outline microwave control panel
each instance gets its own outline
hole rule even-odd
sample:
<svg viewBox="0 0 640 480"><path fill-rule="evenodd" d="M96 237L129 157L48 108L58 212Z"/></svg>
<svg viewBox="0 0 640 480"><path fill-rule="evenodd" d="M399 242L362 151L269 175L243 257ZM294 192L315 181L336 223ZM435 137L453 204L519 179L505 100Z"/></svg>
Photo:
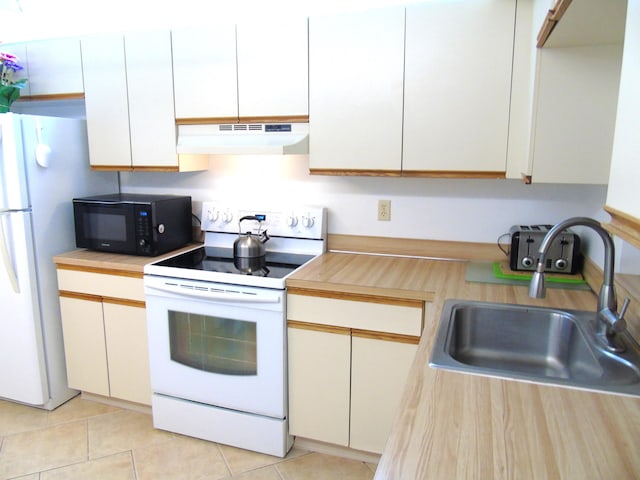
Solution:
<svg viewBox="0 0 640 480"><path fill-rule="evenodd" d="M135 209L135 219L136 241L138 251L142 253L147 253L151 251L151 247L153 240L153 230L151 218L151 209L150 205L138 205Z"/></svg>

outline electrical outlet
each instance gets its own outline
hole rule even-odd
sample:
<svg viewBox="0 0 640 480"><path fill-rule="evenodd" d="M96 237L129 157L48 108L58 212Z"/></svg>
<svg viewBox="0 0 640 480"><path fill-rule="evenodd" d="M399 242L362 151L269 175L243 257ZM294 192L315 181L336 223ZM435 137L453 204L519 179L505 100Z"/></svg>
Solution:
<svg viewBox="0 0 640 480"><path fill-rule="evenodd" d="M391 213L391 200L378 200L378 221L390 221Z"/></svg>

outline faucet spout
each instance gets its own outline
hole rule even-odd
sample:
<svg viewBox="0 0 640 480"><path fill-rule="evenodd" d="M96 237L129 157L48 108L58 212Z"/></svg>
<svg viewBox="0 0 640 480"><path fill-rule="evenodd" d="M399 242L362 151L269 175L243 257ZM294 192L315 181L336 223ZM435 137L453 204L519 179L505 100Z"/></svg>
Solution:
<svg viewBox="0 0 640 480"><path fill-rule="evenodd" d="M615 252L613 240L607 231L596 220L585 217L573 217L556 224L547 234L541 243L538 254L538 262L529 287L529 296L533 298L545 298L545 286L544 275L547 251L554 240L561 232L573 226L584 226L593 229L600 237L604 244L605 253L603 274L604 272L603 282L598 295L596 333L606 345L608 349L615 351L621 351L620 343L615 337L626 329L626 323L623 318L626 311L627 301L618 315L617 310L617 301L614 283L614 262Z"/></svg>

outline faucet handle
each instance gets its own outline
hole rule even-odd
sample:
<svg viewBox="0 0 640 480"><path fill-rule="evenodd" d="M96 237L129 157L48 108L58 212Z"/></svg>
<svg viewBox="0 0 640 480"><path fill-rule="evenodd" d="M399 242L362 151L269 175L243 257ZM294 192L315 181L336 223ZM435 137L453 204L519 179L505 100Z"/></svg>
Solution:
<svg viewBox="0 0 640 480"><path fill-rule="evenodd" d="M630 302L630 298L628 297L626 297L623 302L623 304L618 315L619 319L623 319L629 306Z"/></svg>
<svg viewBox="0 0 640 480"><path fill-rule="evenodd" d="M631 300L627 297L624 301L619 313L613 312L613 321L610 325L610 329L614 332L620 333L626 330L627 326L626 320L624 318L627 310Z"/></svg>

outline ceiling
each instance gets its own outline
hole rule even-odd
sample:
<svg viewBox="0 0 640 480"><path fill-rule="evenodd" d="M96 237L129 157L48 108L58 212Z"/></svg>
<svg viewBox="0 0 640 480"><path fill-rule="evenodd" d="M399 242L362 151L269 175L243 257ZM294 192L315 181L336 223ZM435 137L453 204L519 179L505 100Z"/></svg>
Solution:
<svg viewBox="0 0 640 480"><path fill-rule="evenodd" d="M114 31L141 30L166 27L178 27L204 25L222 20L259 19L318 14L334 11L354 10L396 4L408 4L413 0L206 0L182 0L178 2L165 2L151 0L0 0L0 15L2 22L0 33L0 43L4 43Z"/></svg>

